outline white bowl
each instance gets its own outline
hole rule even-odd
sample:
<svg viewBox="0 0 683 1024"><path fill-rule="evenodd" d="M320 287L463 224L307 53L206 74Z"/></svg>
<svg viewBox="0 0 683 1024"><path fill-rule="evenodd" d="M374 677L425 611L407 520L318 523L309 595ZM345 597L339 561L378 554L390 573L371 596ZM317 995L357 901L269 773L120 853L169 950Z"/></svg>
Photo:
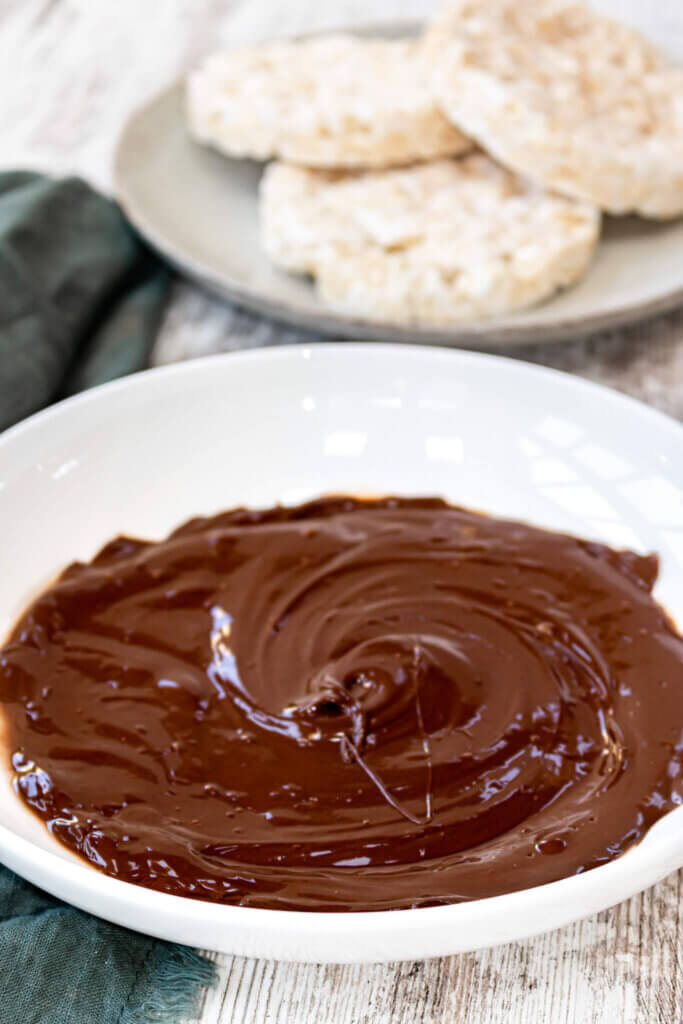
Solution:
<svg viewBox="0 0 683 1024"><path fill-rule="evenodd" d="M456 502L662 555L662 572L655 592L680 624L683 618L683 429L671 420L627 398L569 376L494 357L434 349L343 343L274 349L216 357L141 374L85 394L31 418L0 438L0 533L3 555L0 576L0 635L4 635L30 597L70 560L90 558L105 541L121 531L158 538L188 517L243 503L256 505L296 501L330 491L442 495ZM56 844L15 796L6 767L0 779L0 858L15 871L59 897L110 920L153 935L223 952L299 961L348 962L413 959L454 953L525 937L561 925L625 899L683 864L683 807L665 816L637 847L604 867L541 887L471 903L425 909L343 914L278 911L215 905L154 892L103 876Z"/></svg>

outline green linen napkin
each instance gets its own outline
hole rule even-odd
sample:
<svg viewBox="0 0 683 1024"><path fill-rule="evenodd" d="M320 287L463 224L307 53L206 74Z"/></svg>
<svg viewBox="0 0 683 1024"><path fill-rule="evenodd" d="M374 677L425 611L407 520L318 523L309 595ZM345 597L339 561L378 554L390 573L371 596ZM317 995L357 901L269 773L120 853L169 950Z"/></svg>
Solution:
<svg viewBox="0 0 683 1024"><path fill-rule="evenodd" d="M194 1016L202 987L213 983L216 967L192 950L158 941L113 925L69 907L0 867L0 1021L4 1024L177 1024Z"/></svg>
<svg viewBox="0 0 683 1024"><path fill-rule="evenodd" d="M146 367L170 283L170 273L132 231L119 207L78 178L55 180L27 171L0 173L0 430L62 397Z"/></svg>
<svg viewBox="0 0 683 1024"><path fill-rule="evenodd" d="M78 179L52 180L28 171L0 173L0 430L56 399L146 366L170 282L170 274L136 237L119 208ZM191 950L136 934L64 905L0 866L0 1024L176 1024L192 1016L203 987L213 983L216 968Z"/></svg>

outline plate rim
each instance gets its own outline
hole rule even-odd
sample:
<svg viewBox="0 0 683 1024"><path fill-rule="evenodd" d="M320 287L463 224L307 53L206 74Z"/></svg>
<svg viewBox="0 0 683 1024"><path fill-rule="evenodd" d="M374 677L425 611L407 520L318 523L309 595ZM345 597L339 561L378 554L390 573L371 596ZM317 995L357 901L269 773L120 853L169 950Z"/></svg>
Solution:
<svg viewBox="0 0 683 1024"><path fill-rule="evenodd" d="M484 943L441 942L428 956L439 956L525 938L569 923L635 895L683 864L683 810L683 806L670 811L662 821L677 813L677 834L652 827L643 841L614 860L585 873L539 886L476 901L435 907L376 911L332 912L277 910L216 904L163 893L109 877L92 867L43 848L0 823L0 857L10 868L56 896L114 923L135 928L130 916L143 921L145 933L180 942L177 921L188 924L192 944L221 951L296 961L325 963L380 962L417 958L409 948L411 941L427 943L426 935L448 927L452 934L463 924L482 922L494 915L501 920L522 921L530 899L550 907L543 925L525 923L493 941ZM629 396L569 373L498 355L427 347L338 341L334 343L288 345L220 354L151 369L110 382L66 399L24 420L0 435L0 451L22 435L48 428L52 420L127 388L143 392L173 376L210 374L215 365L308 360L385 353L387 358L426 361L438 366L447 363L455 373L469 365L495 365L507 374L536 377L600 399L604 407L616 404L626 411L636 411L657 426L675 434L683 446L683 423ZM387 953L371 957L354 951L354 939L361 933L365 944L375 941L384 949L395 932L400 937ZM320 945L316 957L288 956L281 951L293 934L298 942ZM248 935L255 948L245 954L240 935ZM334 952L335 944L347 947L344 956ZM631 877L639 870L635 889ZM201 933L204 941L193 941Z"/></svg>
<svg viewBox="0 0 683 1024"><path fill-rule="evenodd" d="M186 77L185 72L154 91L129 114L116 140L112 166L112 184L114 197L138 232L182 275L188 277L205 289L257 315L265 316L286 325L331 337L344 334L360 340L395 341L423 344L447 344L455 347L482 348L558 342L638 323L665 313L683 304L683 283L656 297L643 301L627 301L611 309L593 313L564 314L555 321L536 323L532 320L535 307L518 311L513 316L452 325L424 325L372 320L322 308L319 312L305 309L293 302L277 297L216 271L207 263L183 252L147 212L145 205L136 198L133 180L125 171L129 141L137 126L153 108L182 90ZM425 22L414 18L397 18L349 25L314 32L285 34L280 38L313 38L319 35L341 33L361 36L398 38L416 34Z"/></svg>

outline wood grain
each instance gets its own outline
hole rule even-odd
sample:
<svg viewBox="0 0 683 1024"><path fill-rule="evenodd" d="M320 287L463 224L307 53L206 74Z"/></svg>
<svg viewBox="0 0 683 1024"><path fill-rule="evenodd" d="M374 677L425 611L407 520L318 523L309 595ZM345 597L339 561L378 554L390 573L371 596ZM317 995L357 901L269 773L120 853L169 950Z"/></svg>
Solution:
<svg viewBox="0 0 683 1024"><path fill-rule="evenodd" d="M283 1024L314 1021L320 1024L430 1024L444 1020L452 1024L565 1024L673 1024L682 1020L681 982L682 950L679 935L682 877L677 875L614 909L536 939L452 958L385 966L306 966L222 957L222 986L207 997L201 1022L243 1024L255 1021Z"/></svg>
<svg viewBox="0 0 683 1024"><path fill-rule="evenodd" d="M221 984L205 996L201 1024L433 1024L681 1024L683 1016L682 872L614 909L537 939L458 957L388 966L305 966L220 957ZM123 0L0 0L0 166L35 166L54 173L78 172L107 189L114 143L130 110L208 49L218 45L299 30L400 16L424 16L435 4L426 0ZM683 419L683 311L624 330L551 346L519 348L507 354L580 374L630 393ZM160 333L154 358L157 364L231 349L303 341L303 335L228 306L181 282L177 285ZM658 9L652 32L683 57L683 5L677 0L652 5L646 0L597 0L600 4L644 25Z"/></svg>

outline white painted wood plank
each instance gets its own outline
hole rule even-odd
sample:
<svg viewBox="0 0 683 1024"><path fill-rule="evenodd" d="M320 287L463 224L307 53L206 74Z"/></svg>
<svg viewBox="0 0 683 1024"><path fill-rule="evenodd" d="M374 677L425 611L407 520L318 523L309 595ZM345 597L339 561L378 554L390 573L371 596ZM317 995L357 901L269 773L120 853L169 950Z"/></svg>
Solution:
<svg viewBox="0 0 683 1024"><path fill-rule="evenodd" d="M456 1024L549 1024L672 1024L683 1020L681 981L683 953L679 927L682 875L678 873L646 893L597 916L539 938L473 954L431 961L381 966L322 966L290 965L236 958L219 958L223 972L222 985L207 998L202 1024L247 1024L252 1021L286 1024L293 1021L359 1024L405 1024L447 1021Z"/></svg>

